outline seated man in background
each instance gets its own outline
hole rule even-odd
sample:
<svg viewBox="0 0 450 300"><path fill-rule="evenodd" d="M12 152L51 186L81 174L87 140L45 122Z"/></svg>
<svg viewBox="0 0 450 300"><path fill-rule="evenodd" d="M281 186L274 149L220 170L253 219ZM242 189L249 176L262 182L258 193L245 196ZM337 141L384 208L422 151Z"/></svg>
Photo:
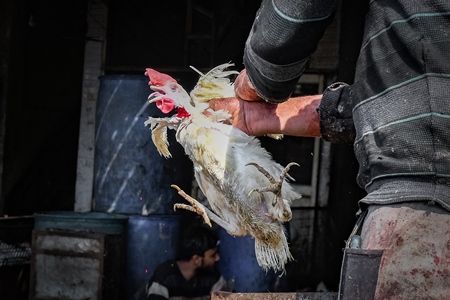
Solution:
<svg viewBox="0 0 450 300"><path fill-rule="evenodd" d="M210 230L204 227L194 227L185 232L180 241L179 254L177 259L169 260L158 266L155 271L146 288L147 299L155 300L168 299L193 299L197 300L210 299L212 292L220 290L226 283L224 279L221 275L214 267L215 262L219 260L218 249L219 240L215 234Z"/></svg>

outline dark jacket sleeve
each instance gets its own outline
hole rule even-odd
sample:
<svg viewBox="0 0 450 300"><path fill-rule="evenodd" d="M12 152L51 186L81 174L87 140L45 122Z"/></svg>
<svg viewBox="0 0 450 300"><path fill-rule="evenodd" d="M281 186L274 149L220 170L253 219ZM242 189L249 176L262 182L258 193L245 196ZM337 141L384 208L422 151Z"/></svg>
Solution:
<svg viewBox="0 0 450 300"><path fill-rule="evenodd" d="M288 99L305 68L310 56L315 50L318 43L332 19L334 14L336 0L308 0L300 1L272 0L263 0L246 43L244 54L244 64L250 80L260 96L268 102L279 103Z"/></svg>
<svg viewBox="0 0 450 300"><path fill-rule="evenodd" d="M352 108L353 108L351 96L351 86L341 82L337 82L327 87L322 96L321 102L317 110L320 118L320 126L321 136L324 140L335 143L348 143L354 141L356 134L352 114Z"/></svg>

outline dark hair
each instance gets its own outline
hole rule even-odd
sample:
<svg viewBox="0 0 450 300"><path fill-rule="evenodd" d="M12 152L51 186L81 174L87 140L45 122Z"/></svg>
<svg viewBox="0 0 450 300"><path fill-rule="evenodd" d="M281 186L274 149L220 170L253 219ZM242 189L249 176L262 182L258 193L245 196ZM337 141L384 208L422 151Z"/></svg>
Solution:
<svg viewBox="0 0 450 300"><path fill-rule="evenodd" d="M218 238L216 234L211 230L201 226L197 226L187 229L182 235L179 247L179 254L178 256L179 260L189 261L194 255L198 255L203 257L205 252L218 246Z"/></svg>

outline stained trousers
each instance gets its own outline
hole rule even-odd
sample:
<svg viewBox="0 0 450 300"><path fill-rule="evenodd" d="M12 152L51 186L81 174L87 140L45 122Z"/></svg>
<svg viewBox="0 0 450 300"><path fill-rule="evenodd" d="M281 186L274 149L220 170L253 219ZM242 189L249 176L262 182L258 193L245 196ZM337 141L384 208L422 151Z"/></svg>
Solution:
<svg viewBox="0 0 450 300"><path fill-rule="evenodd" d="M427 299L450 299L450 213L441 207L424 201L384 205L370 205L359 228L360 244L350 249L351 243L345 250L341 276L340 293L340 299L359 300L374 299L378 300Z"/></svg>

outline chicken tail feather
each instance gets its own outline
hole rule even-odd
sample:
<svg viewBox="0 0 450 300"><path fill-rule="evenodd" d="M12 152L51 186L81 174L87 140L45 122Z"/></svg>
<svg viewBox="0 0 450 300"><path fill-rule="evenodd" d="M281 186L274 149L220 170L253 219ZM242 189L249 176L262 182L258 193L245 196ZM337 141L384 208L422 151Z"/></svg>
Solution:
<svg viewBox="0 0 450 300"><path fill-rule="evenodd" d="M266 240L255 239L255 251L257 262L266 272L268 269L272 269L276 272L281 272L281 276L285 274L285 264L289 261L293 260L284 231L282 227L280 227L279 240L278 245L268 244Z"/></svg>

